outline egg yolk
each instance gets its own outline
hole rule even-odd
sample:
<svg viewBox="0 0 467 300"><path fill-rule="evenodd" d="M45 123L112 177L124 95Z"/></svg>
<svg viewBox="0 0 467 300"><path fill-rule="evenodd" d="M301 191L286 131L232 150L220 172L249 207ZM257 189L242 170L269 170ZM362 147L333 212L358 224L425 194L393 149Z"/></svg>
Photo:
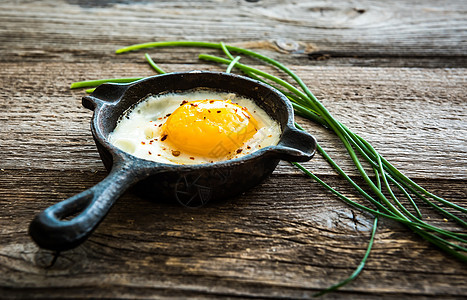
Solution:
<svg viewBox="0 0 467 300"><path fill-rule="evenodd" d="M244 107L234 104L229 100L200 100L198 101L186 102L176 109L167 119L162 128L162 134L161 139L173 145L178 150L208 157L220 157L225 156L237 150L243 143L251 138L257 131L258 127L258 123Z"/></svg>

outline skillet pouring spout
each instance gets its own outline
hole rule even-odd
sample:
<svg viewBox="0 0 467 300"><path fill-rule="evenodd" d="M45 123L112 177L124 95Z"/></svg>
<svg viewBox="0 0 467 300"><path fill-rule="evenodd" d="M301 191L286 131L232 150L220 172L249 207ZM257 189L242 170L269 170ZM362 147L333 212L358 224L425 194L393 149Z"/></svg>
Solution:
<svg viewBox="0 0 467 300"><path fill-rule="evenodd" d="M294 127L286 127L282 135L281 141L273 150L281 159L286 161L303 162L310 160L314 155L316 151L317 143L315 138L311 135L303 131L299 130Z"/></svg>

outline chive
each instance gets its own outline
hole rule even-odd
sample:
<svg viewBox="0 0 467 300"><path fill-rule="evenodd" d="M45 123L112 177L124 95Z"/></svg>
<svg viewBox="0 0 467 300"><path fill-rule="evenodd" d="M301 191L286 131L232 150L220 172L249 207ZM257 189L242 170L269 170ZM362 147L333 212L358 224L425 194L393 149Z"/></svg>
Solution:
<svg viewBox="0 0 467 300"><path fill-rule="evenodd" d="M377 227L378 222L378 218L376 216L373 223L373 224L369 242L363 258L362 259L360 263L354 271L348 278L317 293L312 295L314 297L318 297L336 290L352 281L357 278L363 269L370 254L373 245Z"/></svg>
<svg viewBox="0 0 467 300"><path fill-rule="evenodd" d="M143 49L147 48L160 47L168 47L166 46L175 47L200 47L217 48L221 48L221 45L217 43L190 41L168 41L166 42L153 42L133 45L116 50L116 54Z"/></svg>
<svg viewBox="0 0 467 300"><path fill-rule="evenodd" d="M240 57L241 56L237 56L236 58L232 60L230 64L228 66L225 72L228 73L230 73L232 69L236 64L239 61Z"/></svg>
<svg viewBox="0 0 467 300"><path fill-rule="evenodd" d="M152 59L148 53L145 53L145 57L148 62L153 68L157 73L162 74L166 73L163 69L158 66Z"/></svg>
<svg viewBox="0 0 467 300"><path fill-rule="evenodd" d="M294 162L292 164L302 171L311 178L317 182L321 185L326 189L351 206L367 212L372 214L376 216L383 217L392 220L397 221L409 226L409 227L414 225L413 221L402 219L396 216L378 211L379 210L374 210L370 208L352 200L339 192L330 186L314 174L309 171L298 163ZM432 230L431 226L421 223L416 226L423 228ZM464 256L463 261L467 262L467 257Z"/></svg>
<svg viewBox="0 0 467 300"><path fill-rule="evenodd" d="M85 81L75 82L71 84L70 89L80 88L87 87L96 87L104 83L127 83L139 80L145 77L139 77L137 78L119 78L105 79L95 80Z"/></svg>
<svg viewBox="0 0 467 300"><path fill-rule="evenodd" d="M234 58L232 54L229 51L226 46L223 42L220 42L220 44L221 48L228 58L232 60L231 61L229 64L227 70L226 68L226 73L230 73L232 69L240 59L242 57L238 56Z"/></svg>
<svg viewBox="0 0 467 300"><path fill-rule="evenodd" d="M233 56L227 48L227 46L222 42L218 43L220 44L221 48L226 55L229 59L233 60L234 58Z"/></svg>
<svg viewBox="0 0 467 300"><path fill-rule="evenodd" d="M398 184L402 187L399 188L403 189L403 185L412 192L419 198L443 214L450 218L451 218L463 227L467 228L467 223L456 216L443 209L434 203L430 201L425 197L418 192L420 191L409 184L405 181L399 178L399 181L396 181L390 177L393 183ZM367 147L363 145L368 143L357 135L353 134L356 138L357 142L364 147ZM394 173L390 168L389 171L394 177L399 177L400 172ZM452 203L452 207L457 208L463 212L463 208L456 205ZM412 203L414 206L413 200L406 192L404 192ZM420 213L418 212L416 213L421 217ZM385 161L383 157L381 157L382 160ZM372 162L369 160L370 164ZM418 211L418 207L417 210Z"/></svg>
<svg viewBox="0 0 467 300"><path fill-rule="evenodd" d="M437 228L432 226L425 223L420 223L408 220L402 219L396 216L385 213L382 213L376 210L371 209L352 200L338 192L305 168L301 165L297 163L292 163L301 170L307 175L316 181L328 190L350 205L373 214L373 215L387 218L393 220L398 221L407 225L413 230L425 237L424 232L420 231L419 227L435 231L439 233L444 234L455 239L465 243L466 241L461 239L457 237L451 233ZM458 258L467 263L467 257L463 255L459 255ZM435 244L440 245L443 240L445 245L450 243L441 239ZM452 254L456 254L458 252L452 251L448 251ZM430 240L435 242L433 236ZM452 246L457 247L456 245L452 244Z"/></svg>

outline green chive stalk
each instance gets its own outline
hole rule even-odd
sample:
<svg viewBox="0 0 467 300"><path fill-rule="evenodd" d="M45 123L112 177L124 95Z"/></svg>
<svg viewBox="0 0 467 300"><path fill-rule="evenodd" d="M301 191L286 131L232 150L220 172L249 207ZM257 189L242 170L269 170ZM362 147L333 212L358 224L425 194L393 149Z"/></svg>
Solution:
<svg viewBox="0 0 467 300"><path fill-rule="evenodd" d="M145 77L132 78L120 78L104 79L85 81L75 82L71 84L70 88L73 89L87 87L96 87L104 83L128 83L136 81L141 79Z"/></svg>
<svg viewBox="0 0 467 300"><path fill-rule="evenodd" d="M318 297L336 290L345 285L356 279L363 269L370 254L372 247L374 243L374 238L375 238L378 221L378 217L375 217L372 228L372 230L369 243L368 244L366 251L362 260L360 263L354 271L349 277L344 280L321 291L315 294L313 294L313 297Z"/></svg>
<svg viewBox="0 0 467 300"><path fill-rule="evenodd" d="M158 66L152 59L148 53L145 53L145 57L148 62L150 65L157 73L162 74L166 73L163 69Z"/></svg>

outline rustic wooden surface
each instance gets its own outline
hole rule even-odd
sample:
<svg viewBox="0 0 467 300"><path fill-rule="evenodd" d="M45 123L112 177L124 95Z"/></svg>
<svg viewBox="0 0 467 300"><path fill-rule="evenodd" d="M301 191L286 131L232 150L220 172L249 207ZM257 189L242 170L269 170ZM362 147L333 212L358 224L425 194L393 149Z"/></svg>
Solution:
<svg viewBox="0 0 467 300"><path fill-rule="evenodd" d="M89 129L91 112L81 107L82 91L68 90L72 81L121 76L145 76L154 74L144 60L142 51L120 55L113 54L117 48L140 42L186 39L228 42L252 48L278 59L298 73L335 116L374 145L388 160L429 190L465 207L467 190L467 99L466 95L467 39L467 5L465 1L227 1L168 1L82 0L52 1L0 1L0 298L245 298L309 298L314 293L348 276L359 263L367 244L373 218L344 204L286 163L281 163L272 176L261 185L239 197L199 209L187 209L176 205L150 202L128 193L122 197L89 240L76 249L63 253L51 268L52 253L38 248L27 235L27 226L36 213L99 182L106 174L95 148ZM324 298L432 298L455 299L467 296L467 267L435 248L399 224L382 220L366 267L357 280ZM168 71L202 70L224 70L220 66L198 61L197 54L211 50L186 48L148 49L156 61ZM336 138L318 127L298 118L350 174L356 174ZM354 197L354 192L318 156L305 165L345 194ZM431 222L449 227L440 215L432 214Z"/></svg>

